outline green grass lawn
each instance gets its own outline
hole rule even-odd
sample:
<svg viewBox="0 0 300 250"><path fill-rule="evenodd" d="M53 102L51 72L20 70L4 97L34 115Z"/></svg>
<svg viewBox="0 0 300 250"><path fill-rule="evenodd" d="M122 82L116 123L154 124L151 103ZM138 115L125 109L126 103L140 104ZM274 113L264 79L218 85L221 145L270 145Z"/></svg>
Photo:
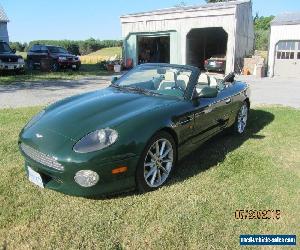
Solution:
<svg viewBox="0 0 300 250"><path fill-rule="evenodd" d="M133 193L95 200L71 197L48 190L39 189L28 181L23 168L23 160L18 150L17 144L18 134L21 128L32 115L40 110L40 108L31 108L0 110L0 201L1 205L0 216L0 249L2 244L9 249L76 249L80 248L93 249L239 249L239 234L297 234L299 247L300 200L300 110L280 107L257 107L251 111L247 133L243 137L225 135L215 138L201 147L194 153L180 163L170 183L157 191L140 195ZM280 220L236 220L234 214L237 209L280 209L282 214Z"/></svg>
<svg viewBox="0 0 300 250"><path fill-rule="evenodd" d="M92 76L90 77L96 76L111 75L112 73L107 71L101 70L99 65L97 64L83 64L80 69L79 71L66 70L57 72L52 72L48 73L46 72L42 72L38 70L30 71L26 71L26 74L22 74L14 75L15 74L4 75L0 76L0 85L5 85L13 83L22 82L34 81L55 80L74 80L79 79L85 76Z"/></svg>

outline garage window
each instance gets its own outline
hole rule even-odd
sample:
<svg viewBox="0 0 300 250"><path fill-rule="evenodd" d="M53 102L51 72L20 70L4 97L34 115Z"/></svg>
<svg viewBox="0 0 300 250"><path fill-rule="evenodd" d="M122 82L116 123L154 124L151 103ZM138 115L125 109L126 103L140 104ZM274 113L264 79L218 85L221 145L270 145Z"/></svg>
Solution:
<svg viewBox="0 0 300 250"><path fill-rule="evenodd" d="M293 52L277 52L277 59L294 59L295 55L295 53Z"/></svg>
<svg viewBox="0 0 300 250"><path fill-rule="evenodd" d="M282 41L278 43L278 50L295 50L295 46L296 42L290 41Z"/></svg>

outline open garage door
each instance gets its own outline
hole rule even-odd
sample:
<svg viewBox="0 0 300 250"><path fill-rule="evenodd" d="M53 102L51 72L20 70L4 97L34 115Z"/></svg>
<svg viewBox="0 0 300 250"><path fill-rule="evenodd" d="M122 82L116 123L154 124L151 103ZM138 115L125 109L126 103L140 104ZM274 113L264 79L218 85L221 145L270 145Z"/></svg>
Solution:
<svg viewBox="0 0 300 250"><path fill-rule="evenodd" d="M170 36L138 36L137 41L138 60L138 64L147 63L170 63Z"/></svg>
<svg viewBox="0 0 300 250"><path fill-rule="evenodd" d="M204 61L212 57L226 57L227 49L228 34L224 30L223 28L217 27L215 28L205 28L193 29L188 33L187 38L187 50L186 61L188 65L196 66L203 70L204 68Z"/></svg>
<svg viewBox="0 0 300 250"><path fill-rule="evenodd" d="M300 77L300 41L279 41L276 47L275 59L274 74L275 76L292 77Z"/></svg>

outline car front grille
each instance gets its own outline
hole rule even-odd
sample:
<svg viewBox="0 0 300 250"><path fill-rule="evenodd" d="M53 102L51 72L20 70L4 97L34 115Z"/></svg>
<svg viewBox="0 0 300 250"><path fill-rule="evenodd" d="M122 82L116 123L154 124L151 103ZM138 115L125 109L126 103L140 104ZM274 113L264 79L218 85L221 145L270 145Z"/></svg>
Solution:
<svg viewBox="0 0 300 250"><path fill-rule="evenodd" d="M55 158L40 152L29 146L24 144L25 143L21 143L20 147L24 154L26 155L33 160L41 164L54 169L62 171L64 170L64 168Z"/></svg>
<svg viewBox="0 0 300 250"><path fill-rule="evenodd" d="M16 63L18 60L18 58L14 58L5 57L1 58L1 61L7 63Z"/></svg>

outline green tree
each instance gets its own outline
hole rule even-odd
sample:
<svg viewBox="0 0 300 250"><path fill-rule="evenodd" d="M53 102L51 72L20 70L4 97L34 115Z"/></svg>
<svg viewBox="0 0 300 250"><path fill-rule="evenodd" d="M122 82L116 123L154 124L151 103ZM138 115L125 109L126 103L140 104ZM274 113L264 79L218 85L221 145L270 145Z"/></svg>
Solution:
<svg viewBox="0 0 300 250"><path fill-rule="evenodd" d="M255 49L258 50L268 50L269 41L270 29L270 24L271 22L274 18L274 16L268 16L266 17L260 16L259 17L258 12L254 18L254 22L255 42Z"/></svg>

